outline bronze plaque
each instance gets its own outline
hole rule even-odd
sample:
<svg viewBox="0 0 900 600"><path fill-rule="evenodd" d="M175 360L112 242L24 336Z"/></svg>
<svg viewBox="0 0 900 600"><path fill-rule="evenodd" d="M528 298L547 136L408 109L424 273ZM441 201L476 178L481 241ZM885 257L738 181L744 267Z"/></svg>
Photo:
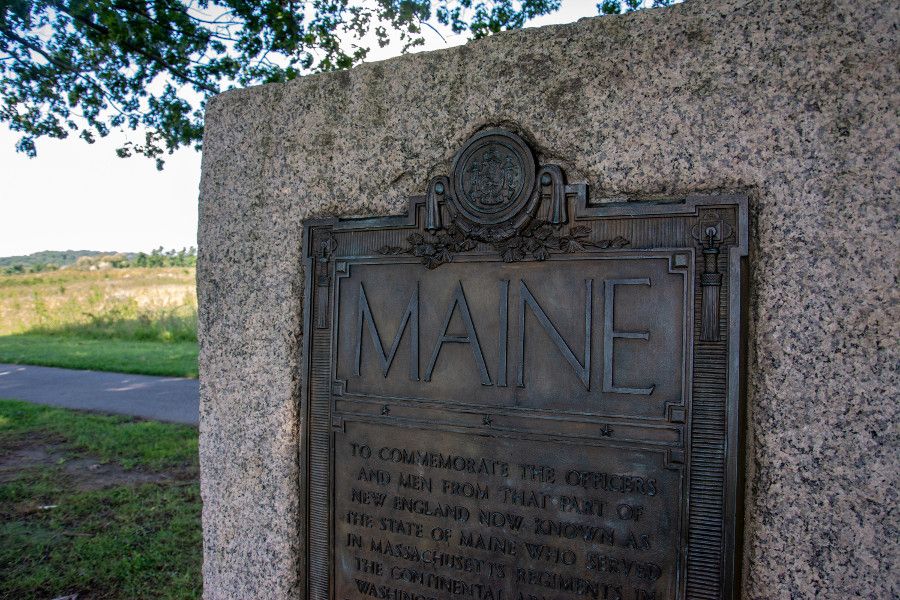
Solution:
<svg viewBox="0 0 900 600"><path fill-rule="evenodd" d="M317 599L642 600L734 597L740 432L742 294L747 250L747 198L742 195L698 195L651 202L591 203L586 183L567 183L561 167L539 162L525 141L507 130L479 132L457 153L450 174L430 180L424 196L412 198L408 215L369 219L313 221L306 224L307 278L303 368L301 473L304 597Z"/></svg>

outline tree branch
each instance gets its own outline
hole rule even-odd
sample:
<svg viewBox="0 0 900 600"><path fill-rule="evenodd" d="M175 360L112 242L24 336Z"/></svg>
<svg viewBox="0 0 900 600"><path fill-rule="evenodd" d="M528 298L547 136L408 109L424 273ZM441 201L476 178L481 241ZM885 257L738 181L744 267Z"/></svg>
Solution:
<svg viewBox="0 0 900 600"><path fill-rule="evenodd" d="M149 52L122 40L120 44L122 47L159 64L178 78L182 79L183 82L192 84L201 89L210 93L215 94L220 90L192 77L177 66L170 63L157 53ZM68 15L74 20L92 29L97 32L108 36L110 32L108 28L104 26L96 24L91 21L73 13L57 1L52 4L63 13Z"/></svg>
<svg viewBox="0 0 900 600"><path fill-rule="evenodd" d="M126 115L128 114L119 107L114 100L111 93L106 90L103 86L92 77L83 71L76 68L75 65L62 63L53 56L49 54L39 46L20 36L13 31L0 25L0 32L30 50L45 58L51 64L64 73L69 73L84 81L99 92L110 105L121 115Z"/></svg>

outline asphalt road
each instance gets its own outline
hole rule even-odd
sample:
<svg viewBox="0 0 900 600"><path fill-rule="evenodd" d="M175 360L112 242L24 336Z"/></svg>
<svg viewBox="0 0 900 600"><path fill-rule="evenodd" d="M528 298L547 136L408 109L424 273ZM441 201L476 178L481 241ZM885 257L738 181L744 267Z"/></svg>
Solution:
<svg viewBox="0 0 900 600"><path fill-rule="evenodd" d="M199 381L191 379L148 376L21 365L0 364L0 398L15 399L30 402L67 408L129 415L162 421L197 425L199 417Z"/></svg>

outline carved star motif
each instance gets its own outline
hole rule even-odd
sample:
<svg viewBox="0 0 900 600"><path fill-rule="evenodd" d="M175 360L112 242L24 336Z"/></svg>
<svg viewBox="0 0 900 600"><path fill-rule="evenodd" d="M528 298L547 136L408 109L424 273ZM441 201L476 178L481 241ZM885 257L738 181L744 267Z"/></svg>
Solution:
<svg viewBox="0 0 900 600"><path fill-rule="evenodd" d="M613 432L613 430L608 426L610 425L606 424L599 430L601 437L611 437Z"/></svg>
<svg viewBox="0 0 900 600"><path fill-rule="evenodd" d="M387 405L383 405L381 409L381 414L384 415L389 415L390 411L390 407Z"/></svg>
<svg viewBox="0 0 900 600"><path fill-rule="evenodd" d="M483 425L487 426L491 426L493 421L492 417L488 415L483 415Z"/></svg>

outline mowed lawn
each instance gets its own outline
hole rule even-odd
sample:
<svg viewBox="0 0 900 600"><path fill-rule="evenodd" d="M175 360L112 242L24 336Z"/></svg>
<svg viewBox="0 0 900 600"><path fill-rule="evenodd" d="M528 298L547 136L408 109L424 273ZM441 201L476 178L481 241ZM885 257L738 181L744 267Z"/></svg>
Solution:
<svg viewBox="0 0 900 600"><path fill-rule="evenodd" d="M192 427L82 413L0 399L0 598L45 600L74 594L81 600L150 598L185 599L201 597L201 538L196 429Z"/></svg>
<svg viewBox="0 0 900 600"><path fill-rule="evenodd" d="M5 275L0 276L0 362L171 376L197 377L197 365L195 269L182 267L137 268L84 271L69 269L42 273Z"/></svg>

